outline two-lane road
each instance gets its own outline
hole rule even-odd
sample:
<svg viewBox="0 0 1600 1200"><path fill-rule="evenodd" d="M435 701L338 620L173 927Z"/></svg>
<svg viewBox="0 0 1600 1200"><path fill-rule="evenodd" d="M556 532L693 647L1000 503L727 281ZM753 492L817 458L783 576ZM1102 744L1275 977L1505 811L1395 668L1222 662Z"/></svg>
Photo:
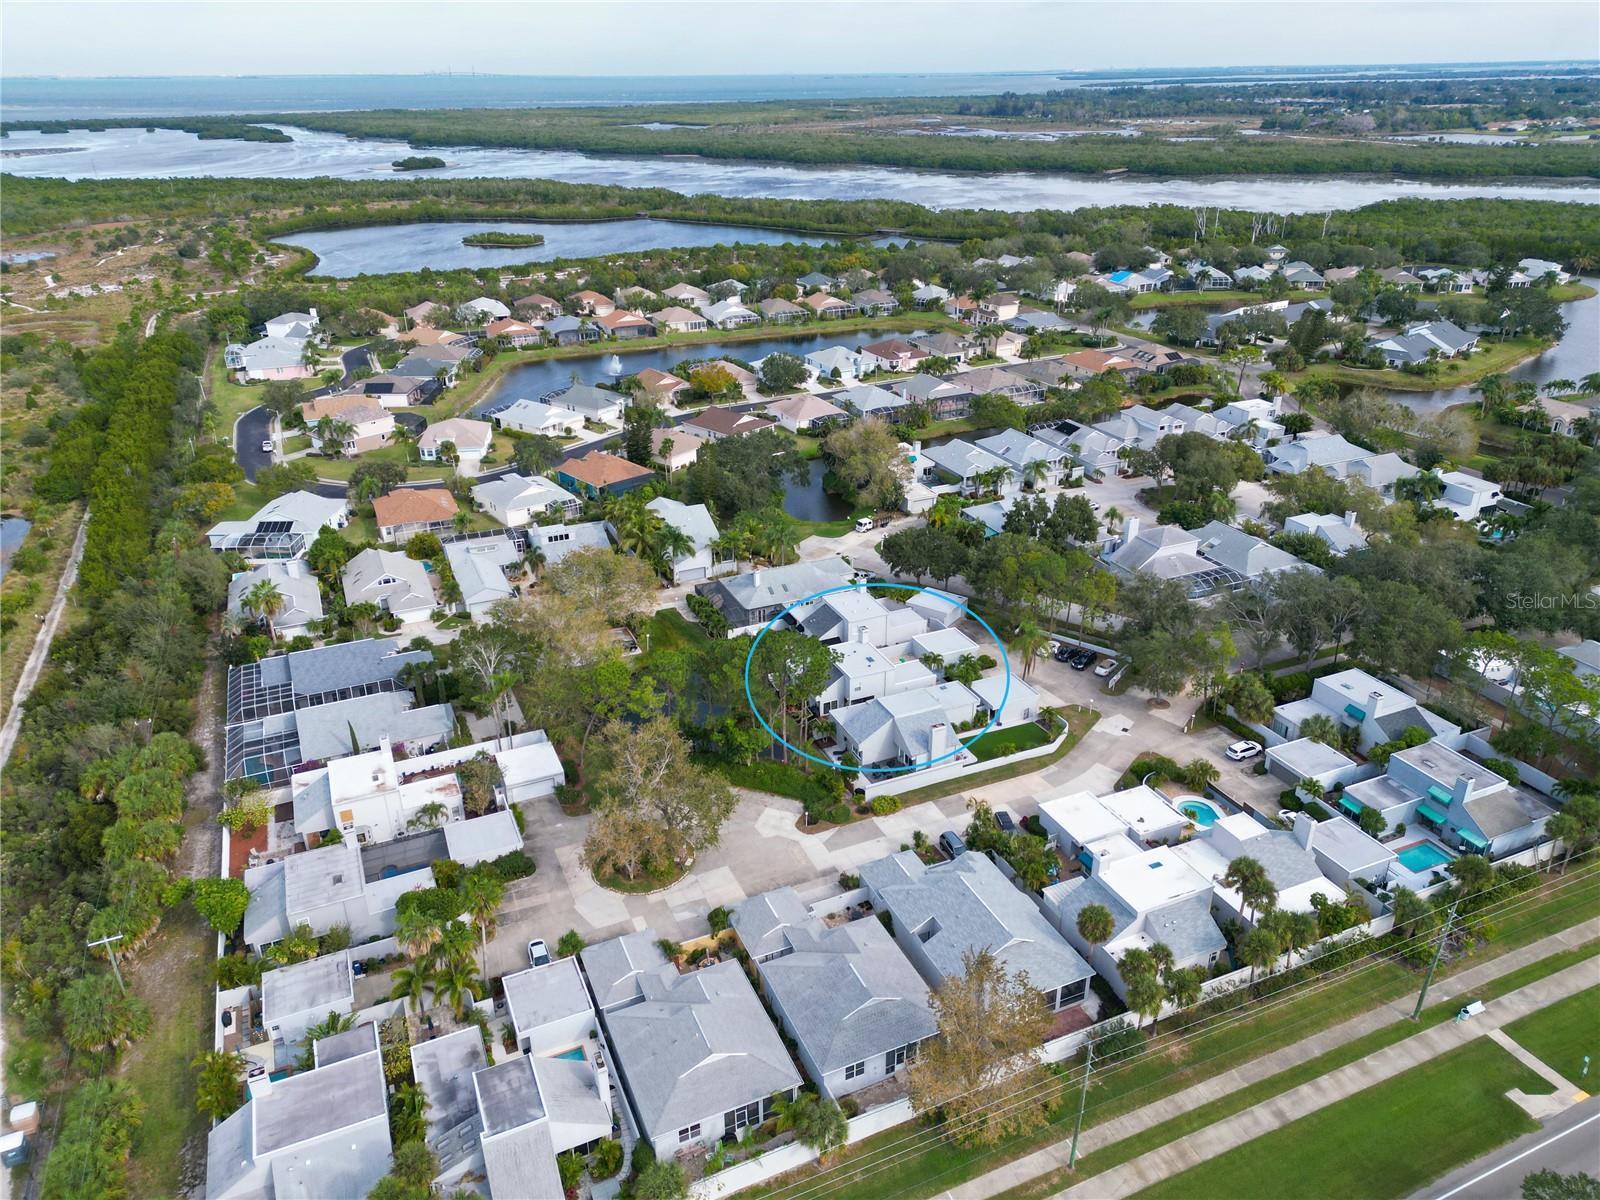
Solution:
<svg viewBox="0 0 1600 1200"><path fill-rule="evenodd" d="M1592 1098L1575 1105L1545 1122L1541 1129L1512 1142L1450 1174L1414 1194L1412 1200L1510 1200L1521 1196L1521 1181L1528 1175L1547 1169L1566 1175L1577 1173L1600 1174L1600 1099Z"/></svg>

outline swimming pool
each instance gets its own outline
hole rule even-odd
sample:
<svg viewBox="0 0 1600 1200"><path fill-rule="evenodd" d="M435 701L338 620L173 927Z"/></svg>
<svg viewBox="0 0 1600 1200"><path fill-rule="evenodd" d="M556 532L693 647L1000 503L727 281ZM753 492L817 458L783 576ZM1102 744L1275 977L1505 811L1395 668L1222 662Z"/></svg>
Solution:
<svg viewBox="0 0 1600 1200"><path fill-rule="evenodd" d="M1397 852L1398 861L1408 870L1420 875L1447 863L1454 857L1430 841L1421 841L1405 847Z"/></svg>
<svg viewBox="0 0 1600 1200"><path fill-rule="evenodd" d="M1197 826L1204 828L1212 826L1219 818L1218 810L1208 802L1197 798L1189 798L1180 801L1177 805L1180 811L1193 820Z"/></svg>
<svg viewBox="0 0 1600 1200"><path fill-rule="evenodd" d="M577 1046L554 1056L558 1059L576 1061L585 1061L586 1057L584 1050L582 1046Z"/></svg>

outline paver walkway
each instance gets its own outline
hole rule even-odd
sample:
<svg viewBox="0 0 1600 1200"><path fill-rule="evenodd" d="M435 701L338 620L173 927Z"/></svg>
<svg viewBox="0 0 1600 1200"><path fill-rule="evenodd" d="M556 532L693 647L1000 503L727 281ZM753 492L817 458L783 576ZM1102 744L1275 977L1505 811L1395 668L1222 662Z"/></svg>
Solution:
<svg viewBox="0 0 1600 1200"><path fill-rule="evenodd" d="M1159 1125L1350 1042L1409 1014L1415 1000L1408 995L1207 1079L1153 1103L1085 1129L1080 1141L1080 1154L1091 1153ZM1590 920L1457 973L1436 983L1429 994L1434 1001L1465 995L1484 984L1551 955L1600 938L1600 920ZM984 1200L1066 1166L1070 1153L1070 1139L1061 1140L939 1194L940 1200ZM1592 986L1594 967L1589 962L1587 978ZM1098 1185L1107 1176L1097 1175L1090 1181Z"/></svg>
<svg viewBox="0 0 1600 1200"><path fill-rule="evenodd" d="M1496 999L1483 1012L1467 1020L1445 1022L1281 1094L1060 1192L1055 1200L1118 1200L1245 1144L1334 1103L1389 1080L1552 1003L1594 986L1595 964L1586 960ZM1569 1104L1576 1089L1566 1086Z"/></svg>

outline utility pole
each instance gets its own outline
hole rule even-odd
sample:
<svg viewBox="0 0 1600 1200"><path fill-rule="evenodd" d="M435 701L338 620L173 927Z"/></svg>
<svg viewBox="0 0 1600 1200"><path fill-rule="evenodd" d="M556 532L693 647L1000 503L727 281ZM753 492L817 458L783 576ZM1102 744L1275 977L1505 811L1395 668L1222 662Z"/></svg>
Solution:
<svg viewBox="0 0 1600 1200"><path fill-rule="evenodd" d="M1433 957L1427 970L1411 1019L1417 1020L1422 1011L1431 982L1441 958L1443 950L1453 925L1459 900L1451 904Z"/></svg>
<svg viewBox="0 0 1600 1200"><path fill-rule="evenodd" d="M1077 1115L1069 1158L1069 1169L1075 1168L1078 1151L1078 1147L1085 1111L1090 1078L1092 1071L1093 1045L1092 1041L1086 1043L1086 1059L1080 1094L1080 1103Z"/></svg>
<svg viewBox="0 0 1600 1200"><path fill-rule="evenodd" d="M114 944L122 939L122 934L118 933L86 944L88 948L103 946L107 948L108 957L115 977L122 993L126 996L126 988L121 976L117 960Z"/></svg>

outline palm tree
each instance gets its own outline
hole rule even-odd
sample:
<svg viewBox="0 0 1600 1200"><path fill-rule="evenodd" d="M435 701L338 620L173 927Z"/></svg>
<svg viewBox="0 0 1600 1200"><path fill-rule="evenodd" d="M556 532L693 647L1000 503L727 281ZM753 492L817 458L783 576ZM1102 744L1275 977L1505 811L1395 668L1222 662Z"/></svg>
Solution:
<svg viewBox="0 0 1600 1200"><path fill-rule="evenodd" d="M1309 777L1301 780L1298 786L1301 793L1312 800L1320 801L1325 793L1324 785L1317 779Z"/></svg>
<svg viewBox="0 0 1600 1200"><path fill-rule="evenodd" d="M944 529L952 526L962 519L963 508L958 497L952 493L946 493L938 497L926 518L928 526L937 529Z"/></svg>
<svg viewBox="0 0 1600 1200"><path fill-rule="evenodd" d="M1012 644L1022 659L1021 677L1025 680L1031 675L1038 652L1050 641L1048 633L1038 626L1030 622L1025 622L1018 629L1012 640Z"/></svg>
<svg viewBox="0 0 1600 1200"><path fill-rule="evenodd" d="M408 464L413 461L412 456L416 440L416 436L410 428L403 423L396 421L393 433L394 443L405 450L405 460Z"/></svg>
<svg viewBox="0 0 1600 1200"><path fill-rule="evenodd" d="M674 576L674 569L677 561L694 553L696 548L693 539L679 527L663 520L660 526L654 532L651 560L659 573L670 582Z"/></svg>
<svg viewBox="0 0 1600 1200"><path fill-rule="evenodd" d="M286 598L278 589L277 585L269 579L264 578L252 585L244 594L242 602L247 609L255 614L266 623L269 638L276 638L272 619L284 610L287 602Z"/></svg>
<svg viewBox="0 0 1600 1200"><path fill-rule="evenodd" d="M1275 961L1279 952L1278 944L1269 931L1263 928L1256 928L1243 936L1237 944L1238 957L1252 969L1248 982L1253 983L1255 972L1259 969L1267 968Z"/></svg>
<svg viewBox="0 0 1600 1200"><path fill-rule="evenodd" d="M449 810L446 805L438 801L434 801L421 806L408 823L408 829L417 829L422 830L436 828L444 822L448 815Z"/></svg>
<svg viewBox="0 0 1600 1200"><path fill-rule="evenodd" d="M1304 952L1316 943L1319 935L1318 922L1315 914L1306 912L1287 913L1288 919L1284 926L1285 942L1287 954L1286 966L1292 966L1295 952Z"/></svg>
<svg viewBox="0 0 1600 1200"><path fill-rule="evenodd" d="M1164 943L1158 942L1151 946L1149 954L1157 969L1160 973L1165 974L1173 969L1175 960L1173 951Z"/></svg>
<svg viewBox="0 0 1600 1200"><path fill-rule="evenodd" d="M1115 505L1107 508L1102 518L1109 533L1115 533L1120 529L1124 520L1124 515Z"/></svg>
<svg viewBox="0 0 1600 1200"><path fill-rule="evenodd" d="M1263 865L1254 858L1241 855L1230 862L1221 880L1223 885L1239 891L1245 910L1245 918L1248 923L1252 914L1258 909L1271 907L1276 902L1277 891Z"/></svg>
<svg viewBox="0 0 1600 1200"><path fill-rule="evenodd" d="M525 556L526 561L531 573L531 582L537 585L540 570L545 564L547 560L544 551L538 543L534 542L530 544Z"/></svg>
<svg viewBox="0 0 1600 1200"><path fill-rule="evenodd" d="M441 930L437 920L419 908L407 908L397 913L395 936L400 945L410 958L417 960L430 953L440 940Z"/></svg>
<svg viewBox="0 0 1600 1200"><path fill-rule="evenodd" d="M451 920L442 927L438 941L431 954L432 960L441 970L464 965L471 971L475 939L471 927L459 920Z"/></svg>
<svg viewBox="0 0 1600 1200"><path fill-rule="evenodd" d="M1042 459L1034 459L1025 463L1021 473L1024 486L1031 490L1035 489L1048 478L1051 468L1049 463Z"/></svg>
<svg viewBox="0 0 1600 1200"><path fill-rule="evenodd" d="M1220 779L1220 770L1215 764L1203 759L1194 759L1182 771L1183 782L1194 791L1202 793Z"/></svg>
<svg viewBox="0 0 1600 1200"><path fill-rule="evenodd" d="M1079 912L1076 923L1079 934L1091 945L1101 945L1111 937L1114 931L1114 921L1112 913L1105 905L1091 904L1086 906Z"/></svg>
<svg viewBox="0 0 1600 1200"><path fill-rule="evenodd" d="M1199 1002L1203 991L1204 975L1200 969L1191 967L1173 970L1166 973L1163 980L1167 999L1176 1009L1188 1008Z"/></svg>
<svg viewBox="0 0 1600 1200"><path fill-rule="evenodd" d="M432 972L427 963L418 962L398 968L392 973L390 999L404 999L412 1003L420 1013L423 1009L423 996L432 985Z"/></svg>
<svg viewBox="0 0 1600 1200"><path fill-rule="evenodd" d="M504 898L505 886L498 876L479 870L466 873L462 880L459 889L467 911L480 932L480 969L486 977L487 938L493 934L498 910Z"/></svg>
<svg viewBox="0 0 1600 1200"><path fill-rule="evenodd" d="M435 979L435 996L437 1001L448 1003L459 1017L464 1017L475 996L486 991L481 980L475 975L472 962L469 957L466 961L449 962L441 966Z"/></svg>

